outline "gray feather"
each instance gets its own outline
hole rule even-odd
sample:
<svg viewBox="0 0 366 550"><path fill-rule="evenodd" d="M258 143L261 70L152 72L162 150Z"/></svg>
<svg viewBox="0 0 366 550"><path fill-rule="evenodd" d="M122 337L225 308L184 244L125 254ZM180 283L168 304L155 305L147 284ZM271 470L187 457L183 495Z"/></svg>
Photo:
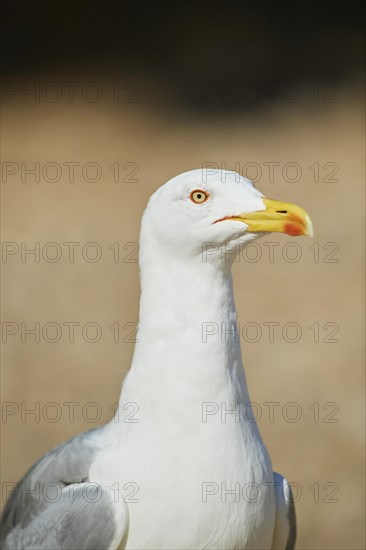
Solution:
<svg viewBox="0 0 366 550"><path fill-rule="evenodd" d="M78 435L44 455L27 473L15 488L6 505L1 521L1 546L4 550L39 549L72 549L83 550L109 548L116 532L116 504L113 500L111 493L107 488L89 482L89 470L96 454L102 447L101 437L104 427Z"/></svg>
<svg viewBox="0 0 366 550"><path fill-rule="evenodd" d="M288 506L287 515L289 531L288 532L288 538L286 544L285 550L295 550L295 548L297 533L296 516L293 495L290 485L289 484Z"/></svg>
<svg viewBox="0 0 366 550"><path fill-rule="evenodd" d="M295 548L297 534L295 508L291 486L285 478L276 472L273 475L274 482L276 509L274 531L272 545L272 550L294 550Z"/></svg>

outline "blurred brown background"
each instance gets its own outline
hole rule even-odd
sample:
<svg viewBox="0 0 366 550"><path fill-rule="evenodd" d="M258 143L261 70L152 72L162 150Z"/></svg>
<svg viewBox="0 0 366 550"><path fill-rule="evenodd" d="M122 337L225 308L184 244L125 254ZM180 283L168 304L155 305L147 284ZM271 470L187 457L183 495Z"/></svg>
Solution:
<svg viewBox="0 0 366 550"><path fill-rule="evenodd" d="M139 284L136 245L141 214L151 193L175 174L210 163L248 175L267 196L298 203L313 216L315 239L293 239L277 234L266 237L233 267L245 365L252 400L258 404L260 428L276 469L297 486L298 549L364 549L364 328L363 305L364 257L364 114L359 3L292 3L189 2L174 9L170 3L61 3L21 2L4 4L7 26L3 34L9 53L2 88L2 332L2 505L6 499L8 483L15 482L42 453L67 438L109 420L132 356L134 323L138 321ZM277 323L271 342L268 323ZM37 336L25 332L40 323ZM271 417L269 402L275 403Z"/></svg>

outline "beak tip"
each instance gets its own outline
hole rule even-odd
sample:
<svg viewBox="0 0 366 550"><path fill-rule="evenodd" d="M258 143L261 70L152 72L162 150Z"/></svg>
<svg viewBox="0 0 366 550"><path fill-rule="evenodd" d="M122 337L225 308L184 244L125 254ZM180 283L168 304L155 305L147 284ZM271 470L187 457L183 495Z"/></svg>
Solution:
<svg viewBox="0 0 366 550"><path fill-rule="evenodd" d="M310 218L310 217L307 216L306 225L306 233L309 237L313 238L314 237L314 233L313 224Z"/></svg>

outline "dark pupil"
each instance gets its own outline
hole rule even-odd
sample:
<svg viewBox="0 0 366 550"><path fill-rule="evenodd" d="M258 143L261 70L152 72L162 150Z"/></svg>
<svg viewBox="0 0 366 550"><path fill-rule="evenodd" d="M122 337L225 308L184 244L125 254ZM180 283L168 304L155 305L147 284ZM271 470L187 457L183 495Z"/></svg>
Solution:
<svg viewBox="0 0 366 550"><path fill-rule="evenodd" d="M197 198L200 199L201 198L201 194L197 194Z"/></svg>

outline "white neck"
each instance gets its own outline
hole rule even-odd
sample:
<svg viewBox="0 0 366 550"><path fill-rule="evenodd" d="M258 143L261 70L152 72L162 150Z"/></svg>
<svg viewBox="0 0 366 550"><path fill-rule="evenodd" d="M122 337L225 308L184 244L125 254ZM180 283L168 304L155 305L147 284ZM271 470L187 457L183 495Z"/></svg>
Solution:
<svg viewBox="0 0 366 550"><path fill-rule="evenodd" d="M233 294L230 266L202 260L200 255L190 259L165 255L163 259L149 257L142 248L140 257L141 277L140 321L136 347L130 371L124 382L120 399L120 414L124 414L122 408L128 403L137 403L140 414L165 415L167 410L176 414L188 407L195 410L195 416L201 414L203 403L217 403L230 409L238 404L247 405L249 399L242 362L239 339L236 330L236 313Z"/></svg>

